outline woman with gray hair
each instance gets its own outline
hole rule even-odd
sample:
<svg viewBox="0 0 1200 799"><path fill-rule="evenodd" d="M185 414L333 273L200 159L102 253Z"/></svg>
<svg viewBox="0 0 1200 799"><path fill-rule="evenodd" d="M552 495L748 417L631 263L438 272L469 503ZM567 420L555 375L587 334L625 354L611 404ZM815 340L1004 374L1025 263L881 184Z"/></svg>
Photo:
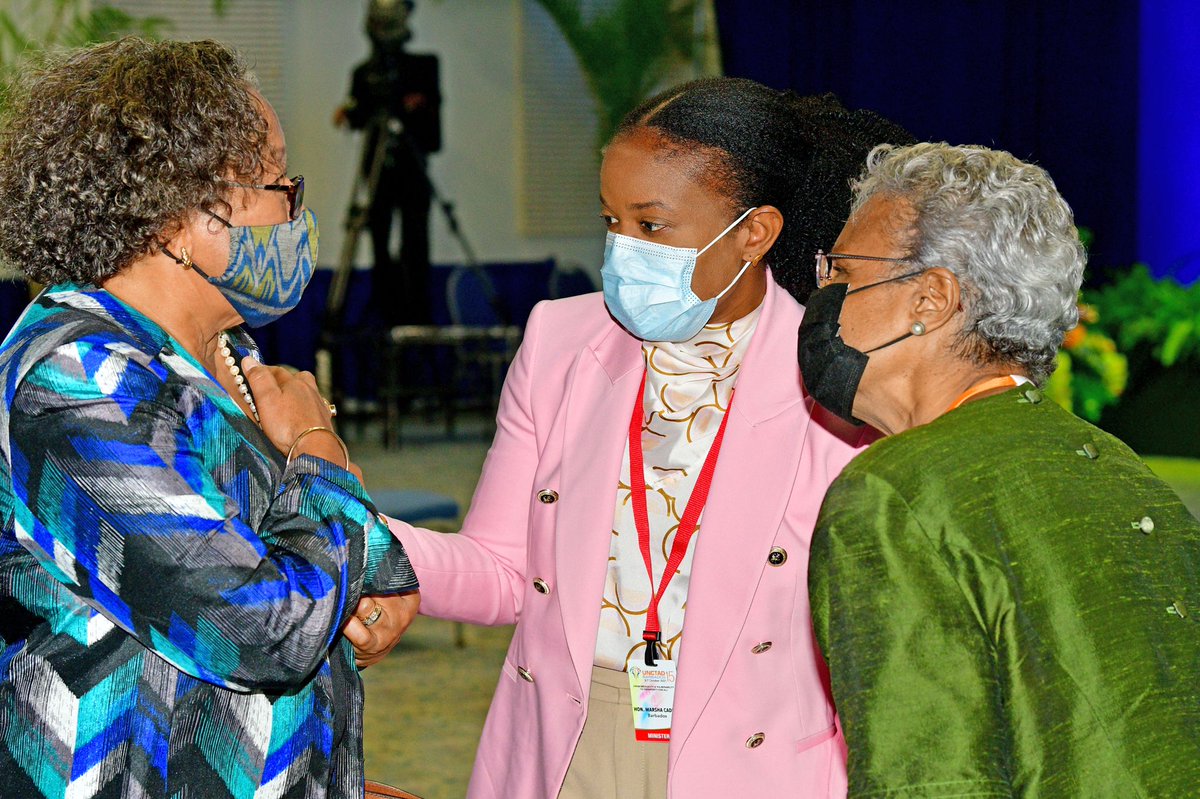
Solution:
<svg viewBox="0 0 1200 799"><path fill-rule="evenodd" d="M1170 489L1122 443L1044 399L1037 387L1049 376L1064 333L1077 323L1076 299L1085 260L1069 209L1044 170L991 149L925 143L903 148L876 147L857 186L853 212L831 253L817 255L817 283L800 330L799 359L807 388L820 404L848 420L872 424L887 436L850 463L827 493L813 539L809 582L816 635L826 658L849 753L850 796L999 796L1174 797L1195 794L1200 778L1200 526Z"/></svg>
<svg viewBox="0 0 1200 799"><path fill-rule="evenodd" d="M376 513L311 375L262 365L242 323L256 326L281 316L297 304L315 266L317 225L303 201L303 178L288 178L284 137L277 117L234 54L215 42L149 42L131 38L50 59L11 105L0 139L0 253L33 280L47 284L0 346L0 795L7 797L363 797L362 687L355 667L382 657L417 609L416 580L406 554Z"/></svg>

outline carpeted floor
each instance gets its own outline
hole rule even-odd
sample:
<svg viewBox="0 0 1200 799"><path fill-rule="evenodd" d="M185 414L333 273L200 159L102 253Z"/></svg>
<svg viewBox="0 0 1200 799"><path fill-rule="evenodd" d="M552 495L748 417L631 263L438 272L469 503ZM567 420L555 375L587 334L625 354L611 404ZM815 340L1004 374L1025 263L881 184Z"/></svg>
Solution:
<svg viewBox="0 0 1200 799"><path fill-rule="evenodd" d="M513 628L466 627L461 633L464 646L456 646L457 625L421 616L387 659L362 673L366 691L364 744L368 777L403 788L426 799L460 799L464 796L482 726ZM467 417L457 423L454 437L447 437L440 424L406 421L402 433L404 443L398 448L381 448L375 425L357 431L353 424L343 425L354 460L363 468L367 488L424 489L454 497L464 513L468 506L492 435L491 423Z"/></svg>
<svg viewBox="0 0 1200 799"><path fill-rule="evenodd" d="M460 648L455 645L456 625L423 617L418 619L394 652L385 661L363 673L366 689L365 748L368 777L402 787L427 799L458 799L464 795L478 739L512 631L511 627L491 628L466 627L462 634L466 645ZM355 433L353 426L344 425L355 460L363 467L368 488L412 488L436 491L453 497L465 512L477 480L491 436L490 422L469 418L461 420L454 436L448 438L438 424L406 422L403 447L386 450L377 443L377 431L371 426ZM1178 491L1193 513L1200 517L1200 461L1174 458L1147 458L1149 465Z"/></svg>
<svg viewBox="0 0 1200 799"><path fill-rule="evenodd" d="M364 750L368 777L400 787L427 799L459 799L464 796L482 726L512 632L512 627L485 628L469 627L464 631L465 647L455 647L453 623L421 617L387 659L362 673L366 690Z"/></svg>

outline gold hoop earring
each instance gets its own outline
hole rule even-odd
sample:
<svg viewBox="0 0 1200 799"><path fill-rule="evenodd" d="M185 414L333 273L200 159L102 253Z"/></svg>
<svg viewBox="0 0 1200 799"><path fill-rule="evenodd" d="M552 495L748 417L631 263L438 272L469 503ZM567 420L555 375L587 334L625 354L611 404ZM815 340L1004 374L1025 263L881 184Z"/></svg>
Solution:
<svg viewBox="0 0 1200 799"><path fill-rule="evenodd" d="M181 246L180 249L180 264L185 269L192 269L193 263L186 248Z"/></svg>

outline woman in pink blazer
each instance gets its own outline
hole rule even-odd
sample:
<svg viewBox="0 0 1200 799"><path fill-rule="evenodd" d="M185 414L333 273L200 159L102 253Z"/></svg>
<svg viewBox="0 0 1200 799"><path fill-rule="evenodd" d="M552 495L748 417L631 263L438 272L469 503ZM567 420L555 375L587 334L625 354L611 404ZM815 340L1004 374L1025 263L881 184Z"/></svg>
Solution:
<svg viewBox="0 0 1200 799"><path fill-rule="evenodd" d="M469 791L471 797L718 797L835 797L845 795L844 748L809 618L806 582L809 537L826 487L864 442L862 434L821 411L803 392L796 362L796 337L803 310L777 279L799 293L812 289L813 252L836 236L849 204L848 182L873 144L908 140L906 133L871 113L846 111L833 97L801 98L745 80L717 79L688 83L653 98L628 116L605 152L601 176L603 216L609 230L602 273L605 292L541 304L534 310L501 395L496 436L460 535L442 535L393 521L422 583L422 614L486 625L517 624L482 737ZM653 694L674 709L668 723L635 725L627 674L659 681Z"/></svg>

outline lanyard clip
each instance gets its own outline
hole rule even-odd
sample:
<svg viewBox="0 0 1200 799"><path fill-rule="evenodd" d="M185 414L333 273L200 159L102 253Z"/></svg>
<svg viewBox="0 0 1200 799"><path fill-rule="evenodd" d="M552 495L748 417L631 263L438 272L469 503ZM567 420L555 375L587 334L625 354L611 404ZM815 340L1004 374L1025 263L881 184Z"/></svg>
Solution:
<svg viewBox="0 0 1200 799"><path fill-rule="evenodd" d="M644 630L643 635L643 639L646 643L645 655L644 662L647 667L652 667L656 666L657 645L661 640L661 631L654 631Z"/></svg>

